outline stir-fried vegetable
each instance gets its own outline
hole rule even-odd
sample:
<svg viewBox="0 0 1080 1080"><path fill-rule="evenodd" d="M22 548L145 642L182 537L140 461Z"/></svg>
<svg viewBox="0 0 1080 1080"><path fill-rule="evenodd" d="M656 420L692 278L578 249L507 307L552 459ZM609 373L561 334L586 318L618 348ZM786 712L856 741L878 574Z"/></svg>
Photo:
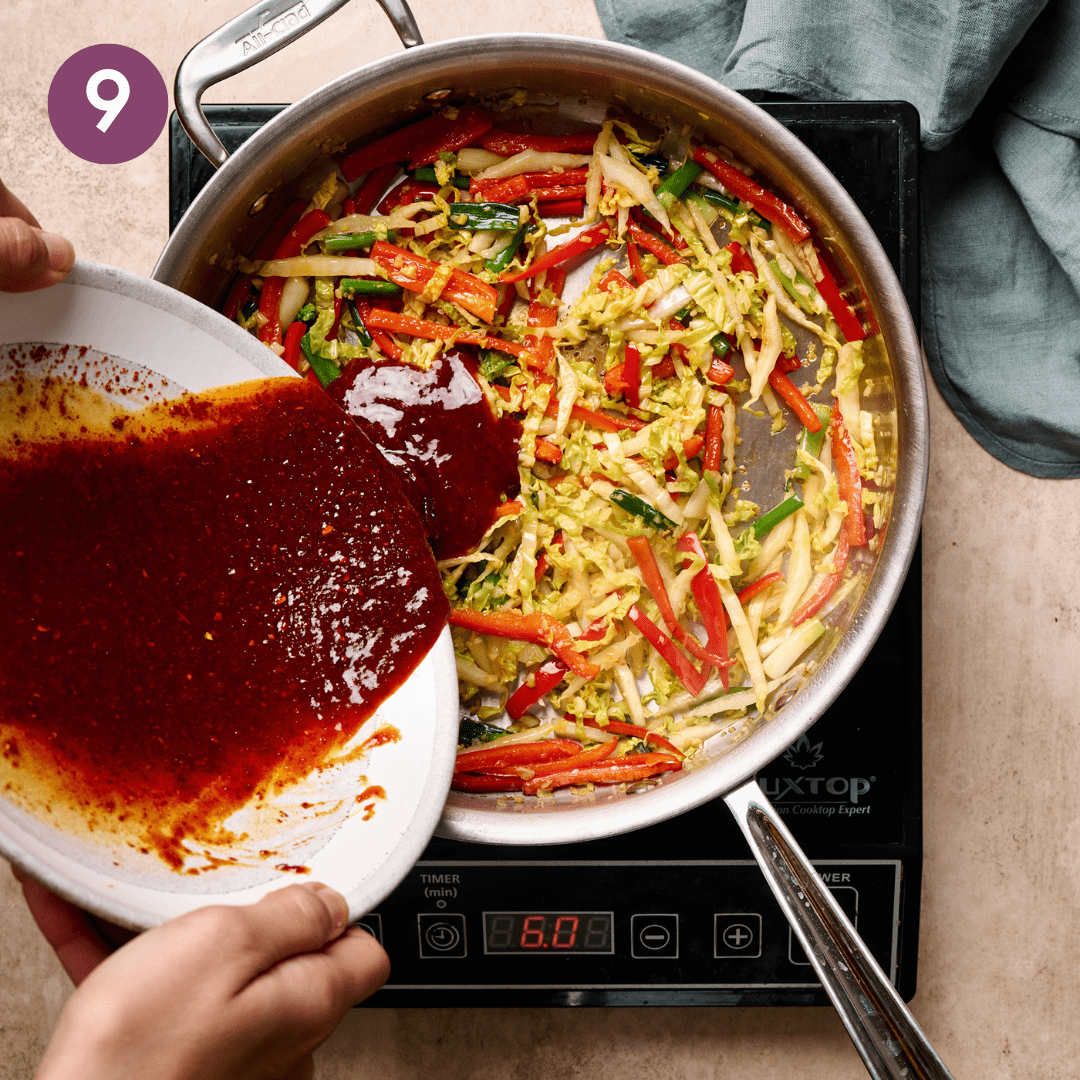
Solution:
<svg viewBox="0 0 1080 1080"><path fill-rule="evenodd" d="M606 121L599 131L550 136L505 130L483 109L464 106L440 111L346 154L308 207L294 203L260 245L227 297L224 311L325 386L352 357L401 360L425 369L443 349L478 350L476 372L493 410L521 420L520 495L500 507L484 540L469 555L442 563L463 702L476 718L464 721L454 785L463 791L545 794L559 788L644 782L685 766L706 738L735 734L805 672L812 644L828 631L829 614L864 565L854 551L874 544L876 437L859 398L864 326L801 215L725 150L694 143L686 160L670 161L625 123ZM740 470L739 443L755 408L776 433L793 426L789 464L756 498L780 503L763 512ZM566 272L584 264L592 268L588 285L563 300Z"/></svg>

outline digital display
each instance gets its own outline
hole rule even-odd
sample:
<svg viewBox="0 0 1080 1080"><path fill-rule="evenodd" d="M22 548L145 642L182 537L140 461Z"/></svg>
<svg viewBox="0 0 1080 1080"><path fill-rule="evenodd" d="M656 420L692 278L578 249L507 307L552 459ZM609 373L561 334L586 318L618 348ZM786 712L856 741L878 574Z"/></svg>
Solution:
<svg viewBox="0 0 1080 1080"><path fill-rule="evenodd" d="M506 954L613 953L613 914L609 912L484 912L485 952L489 954Z"/></svg>

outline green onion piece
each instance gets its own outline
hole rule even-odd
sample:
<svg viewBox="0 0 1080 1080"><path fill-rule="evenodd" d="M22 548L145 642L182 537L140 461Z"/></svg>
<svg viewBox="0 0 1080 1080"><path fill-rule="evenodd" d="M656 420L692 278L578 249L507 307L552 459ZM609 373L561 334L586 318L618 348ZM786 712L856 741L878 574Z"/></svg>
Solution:
<svg viewBox="0 0 1080 1080"><path fill-rule="evenodd" d="M753 523L753 530L755 538L759 540L780 522L804 506L801 500L794 496L789 498L764 514Z"/></svg>
<svg viewBox="0 0 1080 1080"><path fill-rule="evenodd" d="M724 195L711 189L698 189L693 194L698 197L715 206L725 209L735 216L746 215L751 223L755 225L764 224L771 224L740 201Z"/></svg>
<svg viewBox="0 0 1080 1080"><path fill-rule="evenodd" d="M340 375L340 370L333 361L312 351L309 334L305 334L301 341L301 348L310 365L324 388Z"/></svg>
<svg viewBox="0 0 1080 1080"><path fill-rule="evenodd" d="M400 296L402 291L401 287L390 281L378 280L370 280L358 278L341 278L341 287L343 295L348 294L366 296L388 296L395 297Z"/></svg>
<svg viewBox="0 0 1080 1080"><path fill-rule="evenodd" d="M514 357L501 351L481 349L479 355L479 374L489 381L496 377L506 368L515 362Z"/></svg>
<svg viewBox="0 0 1080 1080"><path fill-rule="evenodd" d="M354 327L362 345L366 348L370 348L373 343L370 334L368 333L354 301L348 298L346 301L353 319Z"/></svg>
<svg viewBox="0 0 1080 1080"><path fill-rule="evenodd" d="M796 289L794 283L781 271L777 258L771 258L768 263L778 281L796 304L804 311L809 314L813 314L813 309L807 298Z"/></svg>
<svg viewBox="0 0 1080 1080"><path fill-rule="evenodd" d="M434 183L439 183L434 166L423 166L416 169L412 174L413 178L419 181ZM454 176L451 181L454 186L460 189L468 189L471 179L467 176Z"/></svg>
<svg viewBox="0 0 1080 1080"><path fill-rule="evenodd" d="M645 154L641 155L634 155L642 168L656 167L659 173L663 174L670 169L670 163L668 159L661 154Z"/></svg>
<svg viewBox="0 0 1080 1080"><path fill-rule="evenodd" d="M260 300L257 295L244 303L241 309L241 313L245 321L249 319L259 310Z"/></svg>
<svg viewBox="0 0 1080 1080"><path fill-rule="evenodd" d="M500 273L507 268L525 238L526 227L521 227L513 237L509 245L498 254L485 262L485 269L493 273Z"/></svg>
<svg viewBox="0 0 1080 1080"><path fill-rule="evenodd" d="M393 230L384 230L382 231L371 231L360 233L346 233L326 235L321 241L322 245L329 251L335 251L370 248L375 242L381 240L392 241L396 238Z"/></svg>
<svg viewBox="0 0 1080 1080"><path fill-rule="evenodd" d="M817 403L810 404L821 423L821 428L816 432L811 432L804 426L798 437L798 446L814 458L819 457L829 422L831 411L827 405ZM811 468L806 462L798 461L792 474L793 478L804 481L810 478Z"/></svg>
<svg viewBox="0 0 1080 1080"><path fill-rule="evenodd" d="M308 303L299 310L296 316L296 320L304 322L310 326L317 319L317 311L314 304Z"/></svg>
<svg viewBox="0 0 1080 1080"><path fill-rule="evenodd" d="M726 340L722 334L717 334L710 340L710 344L717 358L723 361L732 349L730 342Z"/></svg>
<svg viewBox="0 0 1080 1080"><path fill-rule="evenodd" d="M451 229L489 230L511 232L516 231L520 226L520 212L517 206L499 203L455 203L450 208L447 225Z"/></svg>
<svg viewBox="0 0 1080 1080"><path fill-rule="evenodd" d="M656 190L656 196L658 200L666 209L670 210L672 206L683 194L692 182L700 175L703 170L701 166L692 160L687 160L684 164L666 177Z"/></svg>
<svg viewBox="0 0 1080 1080"><path fill-rule="evenodd" d="M462 718L459 728L459 746L467 746L476 741L487 742L510 733L509 731L468 718Z"/></svg>
<svg viewBox="0 0 1080 1080"><path fill-rule="evenodd" d="M616 489L611 493L610 500L631 515L639 517L647 524L658 531L669 532L676 527L675 523L655 507L629 492L622 489Z"/></svg>
<svg viewBox="0 0 1080 1080"><path fill-rule="evenodd" d="M685 326L690 318L692 305L688 305L672 316L675 320L681 323Z"/></svg>

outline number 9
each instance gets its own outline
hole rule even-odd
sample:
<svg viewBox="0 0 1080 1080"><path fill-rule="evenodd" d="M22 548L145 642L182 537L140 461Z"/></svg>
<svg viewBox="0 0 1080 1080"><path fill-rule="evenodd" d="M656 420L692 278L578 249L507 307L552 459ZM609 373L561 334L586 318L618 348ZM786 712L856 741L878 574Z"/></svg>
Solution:
<svg viewBox="0 0 1080 1080"><path fill-rule="evenodd" d="M103 114L96 126L101 132L106 132L127 103L130 96L130 85L126 77L115 69L107 68L96 71L87 82L86 89L87 99L94 108L101 110ZM99 93L101 83L112 81L118 89L114 98L104 100Z"/></svg>

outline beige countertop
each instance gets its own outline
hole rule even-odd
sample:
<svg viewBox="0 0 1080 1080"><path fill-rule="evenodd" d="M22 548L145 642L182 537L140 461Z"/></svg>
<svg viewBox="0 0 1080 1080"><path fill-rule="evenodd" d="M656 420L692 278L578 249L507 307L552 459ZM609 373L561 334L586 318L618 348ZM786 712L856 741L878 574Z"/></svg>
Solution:
<svg viewBox="0 0 1080 1080"><path fill-rule="evenodd" d="M1075 735L1080 619L1080 483L1033 480L998 463L977 446L931 387L931 473L923 545L925 859L916 1017L957 1077L1073 1078L1080 1053L1080 987L1074 973L1080 965L1080 793L1080 744ZM602 1010L354 1010L317 1056L320 1077L411 1077L618 1076L624 1080L723 1076L747 1080L862 1077L866 1074L831 1009L633 1009ZM122 0L74 8L57 0L6 0L0 81L0 174L48 228L68 234L81 256L149 274L167 236L167 143L164 134L144 156L117 167L88 164L67 153L49 127L46 101L52 74L76 50L106 41L128 45L146 54L170 82L186 48L239 12L237 0ZM0 1080L30 1077L71 986L30 921L14 881L4 872L0 887ZM290 101L354 66L401 49L377 5L357 0L293 47L207 94L212 102ZM599 37L603 33L592 6L570 0L413 1L413 11L427 40L490 31L548 31Z"/></svg>

